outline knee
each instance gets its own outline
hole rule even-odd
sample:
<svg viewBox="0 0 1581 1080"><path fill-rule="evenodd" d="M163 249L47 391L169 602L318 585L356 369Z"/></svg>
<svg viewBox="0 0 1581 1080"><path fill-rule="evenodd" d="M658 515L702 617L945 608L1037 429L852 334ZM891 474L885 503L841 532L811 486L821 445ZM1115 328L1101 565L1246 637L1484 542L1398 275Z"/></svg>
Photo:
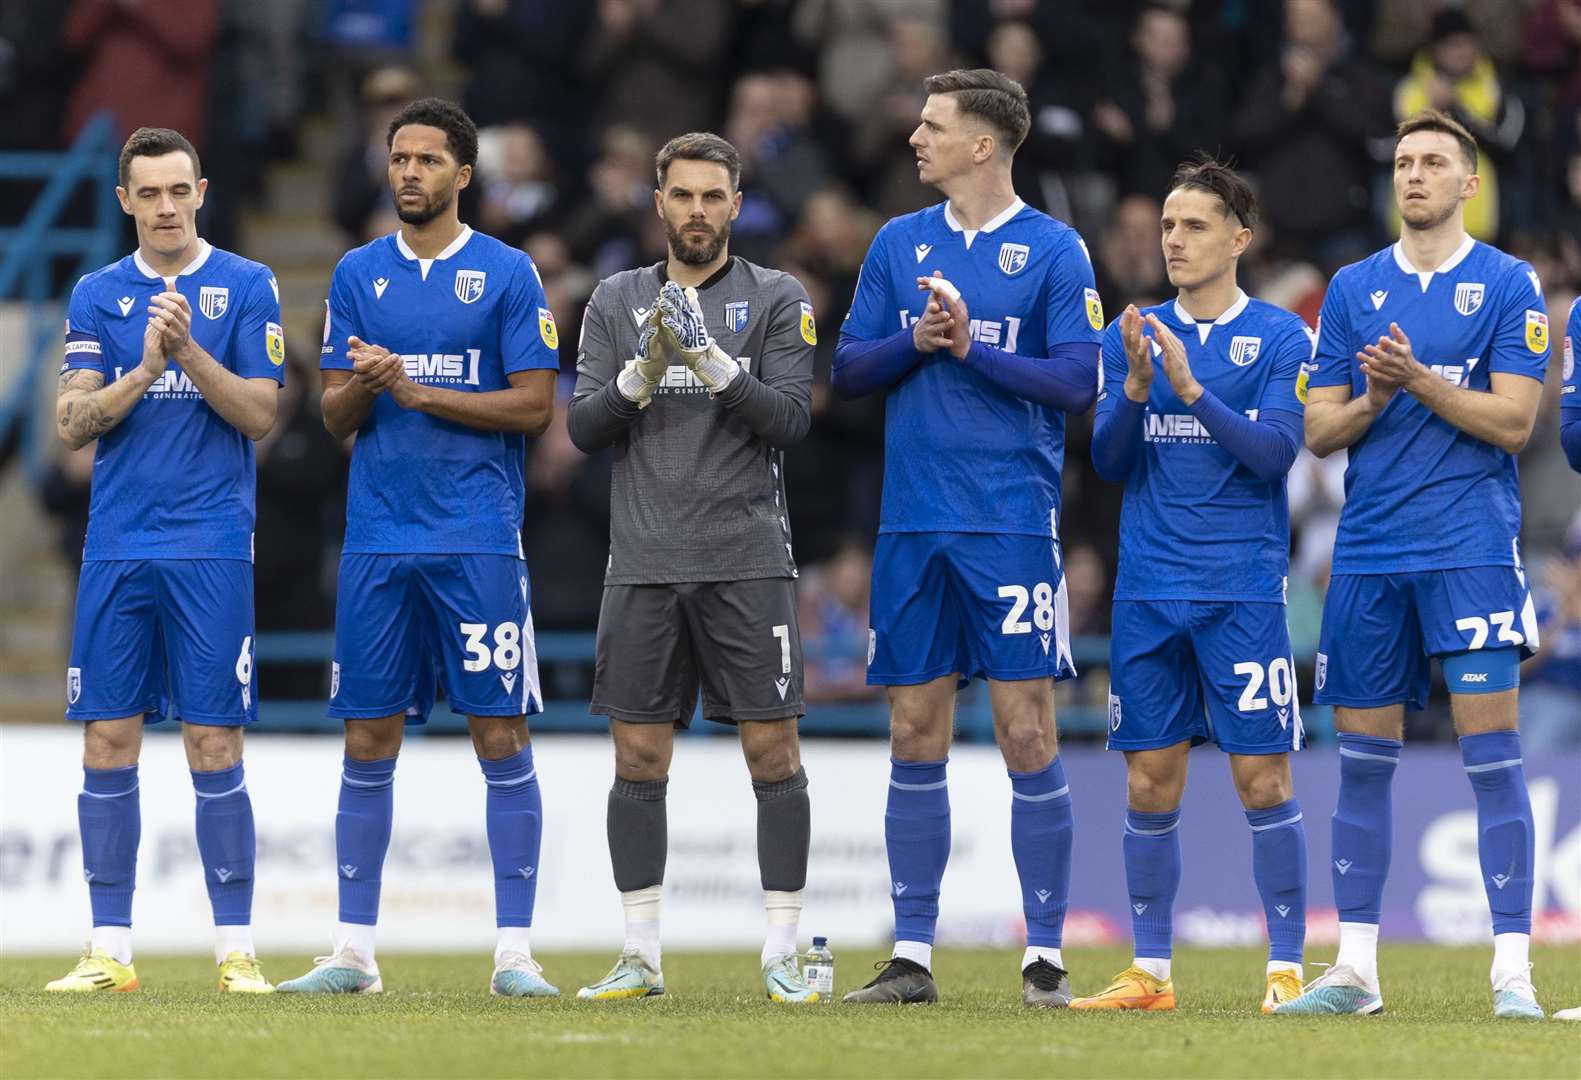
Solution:
<svg viewBox="0 0 1581 1080"><path fill-rule="evenodd" d="M345 727L345 745L346 755L354 760L363 761L379 760L396 756L399 752L402 740L404 717L398 716L379 720L347 720Z"/></svg>
<svg viewBox="0 0 1581 1080"><path fill-rule="evenodd" d="M1265 768L1236 778L1237 791L1244 807L1250 810L1267 809L1289 800L1293 795L1292 785L1287 772L1278 768Z"/></svg>
<svg viewBox="0 0 1581 1080"><path fill-rule="evenodd" d="M1130 808L1147 813L1166 813L1179 807L1183 790L1183 782L1168 770L1131 767L1127 775L1127 803Z"/></svg>
<svg viewBox="0 0 1581 1080"><path fill-rule="evenodd" d="M615 744L616 774L619 779L636 782L659 781L667 778L670 759L669 747L655 740L641 739L617 739Z"/></svg>
<svg viewBox="0 0 1581 1080"><path fill-rule="evenodd" d="M1000 735L1000 747L1007 766L1013 770L1024 772L1034 771L1044 768L1054 756L1055 750L1052 730L1035 717L1013 720L1004 726Z"/></svg>
<svg viewBox="0 0 1581 1080"><path fill-rule="evenodd" d="M894 709L891 716L890 735L892 751L896 758L909 761L928 761L941 759L947 754L949 741L949 722L919 711Z"/></svg>
<svg viewBox="0 0 1581 1080"><path fill-rule="evenodd" d="M111 723L91 722L87 725L84 734L84 763L86 767L101 770L127 767L138 763L141 738L141 722L140 717L134 726L116 722Z"/></svg>
<svg viewBox="0 0 1581 1080"><path fill-rule="evenodd" d="M800 767L798 742L788 725L776 725L784 730L776 737L755 739L745 747L748 769L753 780L761 782L774 783L791 778Z"/></svg>
<svg viewBox="0 0 1581 1080"><path fill-rule="evenodd" d="M195 771L210 772L231 768L241 760L242 738L242 729L238 727L204 727L189 725L184 730L184 740L190 767Z"/></svg>
<svg viewBox="0 0 1581 1080"><path fill-rule="evenodd" d="M473 724L471 734L476 756L486 761L499 761L517 755L527 743L523 726L518 723L500 722L496 723Z"/></svg>

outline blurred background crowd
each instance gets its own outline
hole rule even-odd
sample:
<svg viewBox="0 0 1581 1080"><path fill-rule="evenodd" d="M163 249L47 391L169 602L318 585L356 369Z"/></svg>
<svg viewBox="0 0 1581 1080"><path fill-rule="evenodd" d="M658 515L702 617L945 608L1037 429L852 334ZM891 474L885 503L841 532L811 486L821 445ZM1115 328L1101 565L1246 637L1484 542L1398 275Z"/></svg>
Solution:
<svg viewBox="0 0 1581 1080"><path fill-rule="evenodd" d="M96 111L110 109L122 134L142 124L176 127L194 139L211 185L201 227L208 240L270 264L280 278L292 369L275 431L259 445L257 563L259 631L330 627L348 451L324 432L317 412L316 343L330 270L341 251L396 228L385 177L385 124L402 103L428 92L459 98L481 128L478 173L463 202L462 219L532 254L562 332L562 402L570 395L581 309L602 276L664 257L664 233L652 210L653 152L673 133L717 130L742 152L744 201L730 250L797 275L816 305L820 341L811 433L786 459L812 704L874 699L863 682L869 573L883 467L883 401L839 402L828 390L829 363L867 245L883 220L940 200L918 181L907 138L917 123L924 75L957 66L992 66L1020 80L1030 95L1033 130L1014 161L1018 195L1079 229L1090 247L1106 312L1168 298L1157 223L1173 166L1200 148L1233 159L1255 182L1265 217L1240 273L1246 290L1314 320L1333 270L1390 242L1397 228L1388 179L1394 122L1427 105L1451 112L1479 137L1484 192L1468 209L1469 231L1530 261L1543 280L1556 343L1581 278L1581 0L268 0L4 0L0 23L0 151L65 147ZM1522 721L1537 746L1581 741L1581 488L1557 447L1557 358L1535 433L1523 455L1524 545L1544 624L1544 652L1528 665ZM588 631L596 625L607 542L610 461L571 446L562 418L529 449L525 530L537 630ZM1073 633L1098 639L1107 632L1121 490L1098 479L1089 458L1090 421L1079 417L1069 426L1063 525ZM1344 455L1320 461L1302 452L1289 481L1294 536L1288 612L1306 691L1343 489ZM85 522L90 458L58 454L33 496L52 517L60 560L73 572ZM1101 703L1107 690L1102 664L1089 662L1062 701ZM321 664L270 681L308 698L322 694ZM1448 733L1442 691L1412 734ZM21 218L28 195L9 186L0 217Z"/></svg>

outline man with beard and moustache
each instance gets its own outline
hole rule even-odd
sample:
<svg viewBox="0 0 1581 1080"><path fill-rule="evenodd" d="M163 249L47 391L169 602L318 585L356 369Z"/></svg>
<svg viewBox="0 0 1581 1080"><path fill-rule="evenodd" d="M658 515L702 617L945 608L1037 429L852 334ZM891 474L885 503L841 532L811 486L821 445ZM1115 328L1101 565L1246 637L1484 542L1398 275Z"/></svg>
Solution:
<svg viewBox="0 0 1581 1080"><path fill-rule="evenodd" d="M507 997L555 996L527 944L537 885L542 809L525 717L541 711L527 573L520 537L524 498L524 436L542 434L552 418L559 337L531 258L460 223L455 197L471 180L477 153L477 129L458 105L430 97L407 105L388 125L388 174L401 229L345 255L333 274L321 357L324 425L337 439L356 434L348 488L347 526L340 566L329 714L345 721L345 754L335 831L340 913L332 951L306 975L278 986L282 992L377 992L383 988L373 951L383 863L391 835L393 776L405 723L424 723L441 683L454 713L465 714L487 787L486 826L494 872L498 935L490 991Z"/></svg>
<svg viewBox="0 0 1581 1080"><path fill-rule="evenodd" d="M578 995L601 1001L662 995L658 914L667 852L665 796L675 728L689 726L701 690L703 717L737 726L757 802L758 855L768 926L760 961L767 995L776 1002L800 1003L820 1000L798 972L794 954L811 836L807 778L800 761L796 719L803 714L803 666L793 583L796 576L781 467L782 452L808 432L816 331L808 294L794 277L729 255L730 225L740 211L740 158L732 144L711 133L691 133L672 139L657 153L655 207L668 235L668 258L659 264L615 274L598 285L585 312L568 427L573 442L586 453L615 445L611 514L611 550L600 617L591 712L609 717L617 772L609 797L607 827L614 877L625 911L625 943L613 970Z"/></svg>
<svg viewBox="0 0 1581 1080"><path fill-rule="evenodd" d="M1299 997L1276 1007L1275 1014L1368 1014L1383 1010L1376 960L1382 895L1390 861L1392 780L1403 746L1405 707L1424 708L1434 658L1442 665L1465 769L1476 802L1479 860L1493 930L1492 997L1495 1018L1542 1018L1529 973L1536 833L1518 731L1519 663L1539 648L1537 619L1520 556L1520 491L1515 458L1532 433L1549 354L1549 326L1540 282L1531 265L1466 235L1465 207L1479 192L1477 143L1461 124L1442 112L1423 111L1398 125L1392 177L1402 224L1400 241L1334 275L1322 308L1305 413L1305 445L1320 457L1348 448L1345 490L1315 669L1315 702L1333 706L1340 747L1340 785L1332 823L1332 877L1340 934L1337 961Z"/></svg>

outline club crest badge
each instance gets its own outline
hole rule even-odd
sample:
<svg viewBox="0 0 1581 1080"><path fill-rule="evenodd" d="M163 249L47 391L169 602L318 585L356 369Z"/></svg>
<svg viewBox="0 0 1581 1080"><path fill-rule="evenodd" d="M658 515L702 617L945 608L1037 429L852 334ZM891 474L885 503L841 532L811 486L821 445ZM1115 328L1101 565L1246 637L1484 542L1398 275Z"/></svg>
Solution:
<svg viewBox="0 0 1581 1080"><path fill-rule="evenodd" d="M1029 249L1027 245L1006 242L1001 245L998 256L998 265L1005 274L1013 276L1025 268L1029 259Z"/></svg>
<svg viewBox="0 0 1581 1080"><path fill-rule="evenodd" d="M1234 365L1243 367L1249 365L1255 361L1260 353L1261 338L1253 336L1234 336L1231 340L1229 350L1229 358Z"/></svg>
<svg viewBox="0 0 1581 1080"><path fill-rule="evenodd" d="M228 308L229 287L222 287L202 286L199 293L199 308L203 315L211 320L216 320L223 316Z"/></svg>
<svg viewBox="0 0 1581 1080"><path fill-rule="evenodd" d="M737 301L728 303L724 307L725 322L731 333L739 333L744 330L747 324L749 315L749 301Z"/></svg>
<svg viewBox="0 0 1581 1080"><path fill-rule="evenodd" d="M1464 316L1468 316L1479 310L1482 305L1485 293L1485 284L1478 282L1462 282L1457 283L1454 296L1454 305L1457 312Z"/></svg>
<svg viewBox="0 0 1581 1080"><path fill-rule="evenodd" d="M467 270L458 270L455 275L454 286L455 295L464 304L470 304L476 302L483 294L485 286L486 275L485 271Z"/></svg>

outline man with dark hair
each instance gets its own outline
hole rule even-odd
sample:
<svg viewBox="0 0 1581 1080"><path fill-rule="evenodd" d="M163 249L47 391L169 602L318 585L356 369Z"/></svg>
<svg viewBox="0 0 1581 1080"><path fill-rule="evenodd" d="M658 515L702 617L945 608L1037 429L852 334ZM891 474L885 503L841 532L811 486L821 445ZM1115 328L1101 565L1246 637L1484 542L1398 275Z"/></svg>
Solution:
<svg viewBox="0 0 1581 1080"><path fill-rule="evenodd" d="M1094 465L1106 479L1125 486L1111 644L1108 748L1126 753L1127 812L1123 851L1135 946L1134 962L1098 994L1071 1002L1074 1009L1173 1010L1172 909L1183 866L1178 827L1191 747L1211 740L1230 756L1231 773L1251 830L1253 875L1266 912L1270 943L1262 1012L1300 994L1305 923L1306 845L1301 810L1294 797L1288 755L1304 745L1284 599L1290 538L1285 478L1300 445L1303 370L1312 346L1300 317L1247 296L1237 283L1238 261L1252 239L1258 208L1246 181L1220 162L1204 159L1178 167L1161 215L1163 257L1178 298L1141 311L1130 305L1105 333L1093 448Z"/></svg>
<svg viewBox="0 0 1581 1080"><path fill-rule="evenodd" d="M1519 553L1520 495L1515 459L1533 430L1549 352L1549 327L1540 282L1530 265L1473 239L1464 228L1465 205L1479 193L1474 139L1454 118L1430 110L1401 123L1394 151L1393 184L1402 224L1400 242L1336 273L1323 304L1305 417L1305 444L1320 457L1347 448L1346 499L1339 524L1316 664L1316 702L1334 706L1340 745L1340 787L1333 822L1332 868L1341 942L1336 963L1279 1014L1373 1013L1382 1009L1376 958L1381 902L1391 849L1390 787L1403 744L1405 707L1423 708L1435 657L1442 665L1465 769L1476 799L1481 871L1492 917L1494 955L1491 973L1495 1017L1542 1017L1528 970L1535 839L1530 798L1524 782L1518 726L1519 664L1539 646L1537 619Z"/></svg>
<svg viewBox="0 0 1581 1080"><path fill-rule="evenodd" d="M610 555L599 622L592 712L609 717L617 770L608 803L608 837L614 877L625 911L625 944L611 972L578 992L583 999L612 1000L663 994L658 914L667 853L665 795L676 727L689 727L701 689L703 717L737 726L758 806L758 855L768 929L760 960L766 992L776 1002L800 1003L820 1000L798 972L794 953L810 844L810 807L796 728L803 709L803 660L795 607L794 566L782 470L783 452L808 432L816 329L812 307L803 286L790 276L729 254L730 227L740 210L739 157L733 145L713 134L693 133L673 138L657 154L654 205L667 234L668 258L656 265L618 273L598 285L585 312L568 427L573 442L586 453L617 446L612 489Z"/></svg>
<svg viewBox="0 0 1581 1080"><path fill-rule="evenodd" d="M531 258L460 223L455 198L471 179L478 145L472 121L453 103L425 98L405 107L390 124L388 174L401 229L345 255L332 276L322 351L324 423L338 439L355 435L338 593L329 713L345 722L345 754L336 831L340 918L331 955L280 991L377 992L383 988L373 951L383 865L391 833L393 778L405 723L424 723L441 682L453 712L464 714L487 786L486 827L495 883L497 938L490 992L515 997L555 996L528 947L539 869L542 807L525 716L542 711L521 532L524 500L524 436L541 434L552 419L558 343L555 324Z"/></svg>
<svg viewBox="0 0 1581 1080"><path fill-rule="evenodd" d="M1055 737L1053 681L1074 676L1058 528L1065 412L1083 413L1095 398L1102 309L1084 243L1072 229L1025 205L1012 188L1012 154L1030 125L1023 88L997 71L951 71L929 79L919 125L911 137L920 179L941 189L947 202L886 223L869 249L834 361L833 386L843 398L886 392L885 479L872 589L867 681L889 687L892 759L885 827L897 935L893 956L873 982L845 997L852 1002L930 1002L938 999L930 969L940 886L951 842L946 767L957 690L976 676L988 679L995 729L1012 787L1010 832L1028 930L1021 968L1024 1003L1059 1008L1071 1000L1060 947L1070 879L1072 808Z"/></svg>
<svg viewBox="0 0 1581 1080"><path fill-rule="evenodd" d="M255 855L254 822L242 766L243 728L256 719L252 537L255 514L255 442L273 425L285 358L276 281L267 267L213 247L197 234L195 220L208 188L189 140L174 130L141 128L128 139L120 155L118 199L137 227L136 252L78 281L70 300L56 417L59 437L74 450L97 440L91 504L67 680L67 718L84 722L84 789L78 801L83 857L94 922L89 950L71 973L47 985L53 991L135 990L139 982L132 966L131 911L140 828L138 765L144 725L177 715L197 797L196 836L218 934L221 991L270 992L254 954L250 927Z"/></svg>

